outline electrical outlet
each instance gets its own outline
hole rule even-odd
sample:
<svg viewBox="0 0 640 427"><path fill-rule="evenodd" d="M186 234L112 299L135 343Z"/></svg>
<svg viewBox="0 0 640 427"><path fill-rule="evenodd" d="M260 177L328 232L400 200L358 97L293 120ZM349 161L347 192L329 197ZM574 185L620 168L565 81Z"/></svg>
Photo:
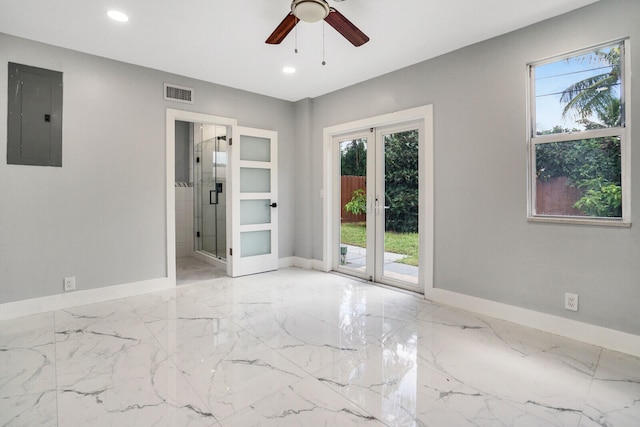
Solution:
<svg viewBox="0 0 640 427"><path fill-rule="evenodd" d="M578 311L578 295L576 294L569 293L565 293L565 309L573 311Z"/></svg>
<svg viewBox="0 0 640 427"><path fill-rule="evenodd" d="M75 277L65 277L64 280L64 291L70 291L75 290Z"/></svg>

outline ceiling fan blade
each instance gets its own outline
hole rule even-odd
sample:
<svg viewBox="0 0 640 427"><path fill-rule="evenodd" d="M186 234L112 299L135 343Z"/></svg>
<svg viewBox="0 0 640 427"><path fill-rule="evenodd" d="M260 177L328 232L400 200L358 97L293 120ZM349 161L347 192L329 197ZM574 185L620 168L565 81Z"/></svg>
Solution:
<svg viewBox="0 0 640 427"><path fill-rule="evenodd" d="M267 38L266 43L269 44L280 44L284 40L291 30L295 27L299 20L290 12L276 28L271 35Z"/></svg>
<svg viewBox="0 0 640 427"><path fill-rule="evenodd" d="M369 38L350 21L334 8L330 8L330 12L324 20L334 28L350 42L357 47L362 45L369 41Z"/></svg>

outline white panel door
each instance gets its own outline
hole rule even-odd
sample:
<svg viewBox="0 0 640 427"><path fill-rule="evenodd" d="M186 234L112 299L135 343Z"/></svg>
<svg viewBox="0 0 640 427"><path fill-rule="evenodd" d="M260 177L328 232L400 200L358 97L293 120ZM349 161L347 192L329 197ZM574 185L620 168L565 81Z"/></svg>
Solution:
<svg viewBox="0 0 640 427"><path fill-rule="evenodd" d="M277 192L277 132L236 126L231 147L231 196L232 200L231 231L232 238L228 260L231 264L231 275L235 277L274 270L278 269L278 215Z"/></svg>

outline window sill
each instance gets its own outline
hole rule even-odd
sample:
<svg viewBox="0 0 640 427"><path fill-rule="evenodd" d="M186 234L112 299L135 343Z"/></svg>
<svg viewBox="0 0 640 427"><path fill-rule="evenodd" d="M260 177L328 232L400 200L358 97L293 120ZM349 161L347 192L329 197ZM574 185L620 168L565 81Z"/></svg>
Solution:
<svg viewBox="0 0 640 427"><path fill-rule="evenodd" d="M572 217L539 216L530 216L526 219L530 222L550 223L563 224L580 225L597 226L614 227L631 228L631 222L620 219L591 218L579 217L572 218Z"/></svg>

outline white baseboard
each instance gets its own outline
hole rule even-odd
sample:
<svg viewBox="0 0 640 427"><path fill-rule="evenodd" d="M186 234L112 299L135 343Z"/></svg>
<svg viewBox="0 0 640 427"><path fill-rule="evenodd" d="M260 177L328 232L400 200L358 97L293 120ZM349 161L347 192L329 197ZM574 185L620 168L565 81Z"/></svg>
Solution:
<svg viewBox="0 0 640 427"><path fill-rule="evenodd" d="M81 305L96 303L138 295L146 293L164 290L176 287L175 279L165 278L155 279L88 290L70 292L56 295L0 304L0 320L4 320L46 312L70 308Z"/></svg>
<svg viewBox="0 0 640 427"><path fill-rule="evenodd" d="M640 336L624 332L506 304L440 289L425 289L425 298L433 301L491 317L513 322L518 324L635 356L640 357ZM0 320L4 320L83 305L118 299L176 287L175 279L160 278L150 280L106 287L96 289L59 294L51 296L0 304ZM325 271L325 265L322 261L297 257L287 257L279 259L279 268L295 267Z"/></svg>
<svg viewBox="0 0 640 427"><path fill-rule="evenodd" d="M640 336L612 329L573 320L502 303L440 289L433 288L425 290L425 298L429 300L483 315L508 321L532 328L562 336L635 356L640 357ZM294 257L295 261L294 266L326 272L325 263L319 260Z"/></svg>
<svg viewBox="0 0 640 427"><path fill-rule="evenodd" d="M296 266L295 261L296 263L296 257L287 257L283 258L279 258L278 263L278 268L285 268L292 267Z"/></svg>
<svg viewBox="0 0 640 427"><path fill-rule="evenodd" d="M448 305L491 317L508 321L532 328L573 339L635 356L640 357L640 336L620 331L535 311L493 301L439 289L426 289L425 298L435 302Z"/></svg>
<svg viewBox="0 0 640 427"><path fill-rule="evenodd" d="M322 262L294 256L295 257L279 258L279 268L296 267L305 269L310 270L318 270L325 271L320 267L324 264Z"/></svg>
<svg viewBox="0 0 640 427"><path fill-rule="evenodd" d="M313 259L312 261L311 259L312 269L324 272L329 272L332 270L331 269L325 262L318 260Z"/></svg>

